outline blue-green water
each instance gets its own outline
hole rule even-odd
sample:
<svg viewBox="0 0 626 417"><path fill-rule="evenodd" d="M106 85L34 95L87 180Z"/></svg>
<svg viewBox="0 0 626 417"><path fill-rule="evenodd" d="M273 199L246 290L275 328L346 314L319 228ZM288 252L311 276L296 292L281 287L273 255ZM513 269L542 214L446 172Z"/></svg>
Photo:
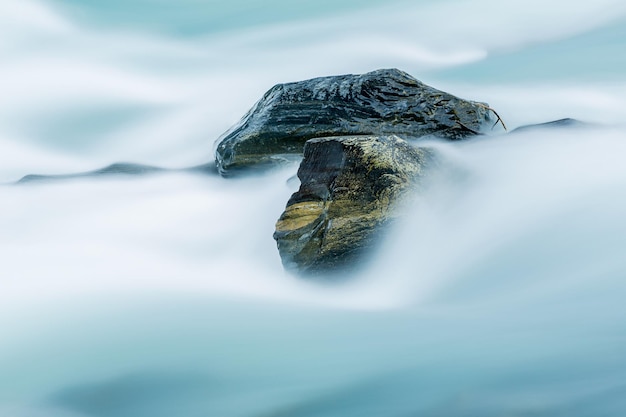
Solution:
<svg viewBox="0 0 626 417"><path fill-rule="evenodd" d="M295 22L330 16L372 6L393 5L405 6L411 4L420 4L416 2L411 3L401 0L390 1L372 0L331 0L303 1L296 3L280 0L269 0L262 2L243 0L224 1L220 0L183 0L175 2L164 0L136 0L124 1L118 0L104 2L100 0L53 0L52 4L76 19L80 19L90 26L150 32L171 36L191 37L224 32L230 32L251 27L259 27L286 22Z"/></svg>
<svg viewBox="0 0 626 417"><path fill-rule="evenodd" d="M186 416L253 417L566 416L626 416L626 255L626 166L623 161L626 150L626 4L612 0L562 2L473 0L421 1L186 1L6 0L0 7L0 182L10 183L29 173L54 174L92 170L121 160L176 168L211 161L214 142L274 83L395 66L434 86L466 98L489 102L511 128L570 116L593 124L590 128L493 136L462 144L437 144L445 167L409 209L411 213L361 275L339 286L303 281L284 274L272 236L273 226L295 186L290 180L296 167L241 181L177 173L131 179L89 179L0 188L0 417L135 417Z"/></svg>

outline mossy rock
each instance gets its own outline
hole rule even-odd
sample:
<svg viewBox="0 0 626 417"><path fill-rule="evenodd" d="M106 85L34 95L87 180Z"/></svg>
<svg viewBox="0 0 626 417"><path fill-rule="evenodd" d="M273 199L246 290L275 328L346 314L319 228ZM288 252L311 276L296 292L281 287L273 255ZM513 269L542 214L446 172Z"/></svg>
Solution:
<svg viewBox="0 0 626 417"><path fill-rule="evenodd" d="M381 234L398 215L401 204L423 177L428 164L433 161L433 151L426 148L417 148L397 136L377 136L369 135L319 138L310 140L304 146L304 158L298 171L301 185L298 191L292 195L283 213L277 222L274 234L283 264L287 270L305 274L340 271L358 265L364 254L378 246Z"/></svg>

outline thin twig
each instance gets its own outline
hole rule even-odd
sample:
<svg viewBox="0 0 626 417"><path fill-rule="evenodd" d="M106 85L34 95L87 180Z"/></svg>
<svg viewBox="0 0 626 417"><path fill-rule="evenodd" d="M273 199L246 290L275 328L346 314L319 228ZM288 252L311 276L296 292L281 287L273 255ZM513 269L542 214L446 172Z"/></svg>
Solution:
<svg viewBox="0 0 626 417"><path fill-rule="evenodd" d="M504 130L508 132L508 130L504 122L497 112L492 108L484 104L480 103L478 103L480 106L492 112L496 115L497 119L495 123L493 125L491 129L493 130L498 123L499 122L500 122L504 129Z"/></svg>

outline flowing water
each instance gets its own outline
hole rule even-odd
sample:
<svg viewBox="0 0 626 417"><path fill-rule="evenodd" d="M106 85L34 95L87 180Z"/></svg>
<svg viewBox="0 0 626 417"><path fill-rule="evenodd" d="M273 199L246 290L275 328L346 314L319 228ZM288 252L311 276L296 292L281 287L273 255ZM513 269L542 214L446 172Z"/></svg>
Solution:
<svg viewBox="0 0 626 417"><path fill-rule="evenodd" d="M626 106L626 5L622 0L566 1L425 0L403 1L318 0L314 2L222 0L4 0L0 6L0 183L0 302L0 417L121 417L200 416L236 417L590 416L626 416ZM137 177L106 177L11 185L25 175L79 173L124 160L176 169L210 162L215 139L235 122L275 83L392 67L403 69L426 83L465 98L489 102L511 128L570 116L589 123L585 128L529 131L507 135L496 129L492 135L464 143L436 143L443 165L408 209L406 218L357 277L339 284L301 280L284 273L271 232L293 189L296 165L252 179L226 180L213 175L176 172Z"/></svg>

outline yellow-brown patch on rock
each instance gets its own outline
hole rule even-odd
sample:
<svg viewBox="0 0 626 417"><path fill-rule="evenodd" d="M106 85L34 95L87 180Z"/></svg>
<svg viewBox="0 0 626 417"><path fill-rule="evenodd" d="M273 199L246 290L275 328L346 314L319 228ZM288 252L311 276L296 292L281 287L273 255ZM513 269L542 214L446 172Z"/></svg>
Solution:
<svg viewBox="0 0 626 417"><path fill-rule="evenodd" d="M312 223L317 220L324 211L325 207L325 203L320 201L306 201L287 206L283 214L277 222L276 225L276 231L283 232L294 231L310 225Z"/></svg>

